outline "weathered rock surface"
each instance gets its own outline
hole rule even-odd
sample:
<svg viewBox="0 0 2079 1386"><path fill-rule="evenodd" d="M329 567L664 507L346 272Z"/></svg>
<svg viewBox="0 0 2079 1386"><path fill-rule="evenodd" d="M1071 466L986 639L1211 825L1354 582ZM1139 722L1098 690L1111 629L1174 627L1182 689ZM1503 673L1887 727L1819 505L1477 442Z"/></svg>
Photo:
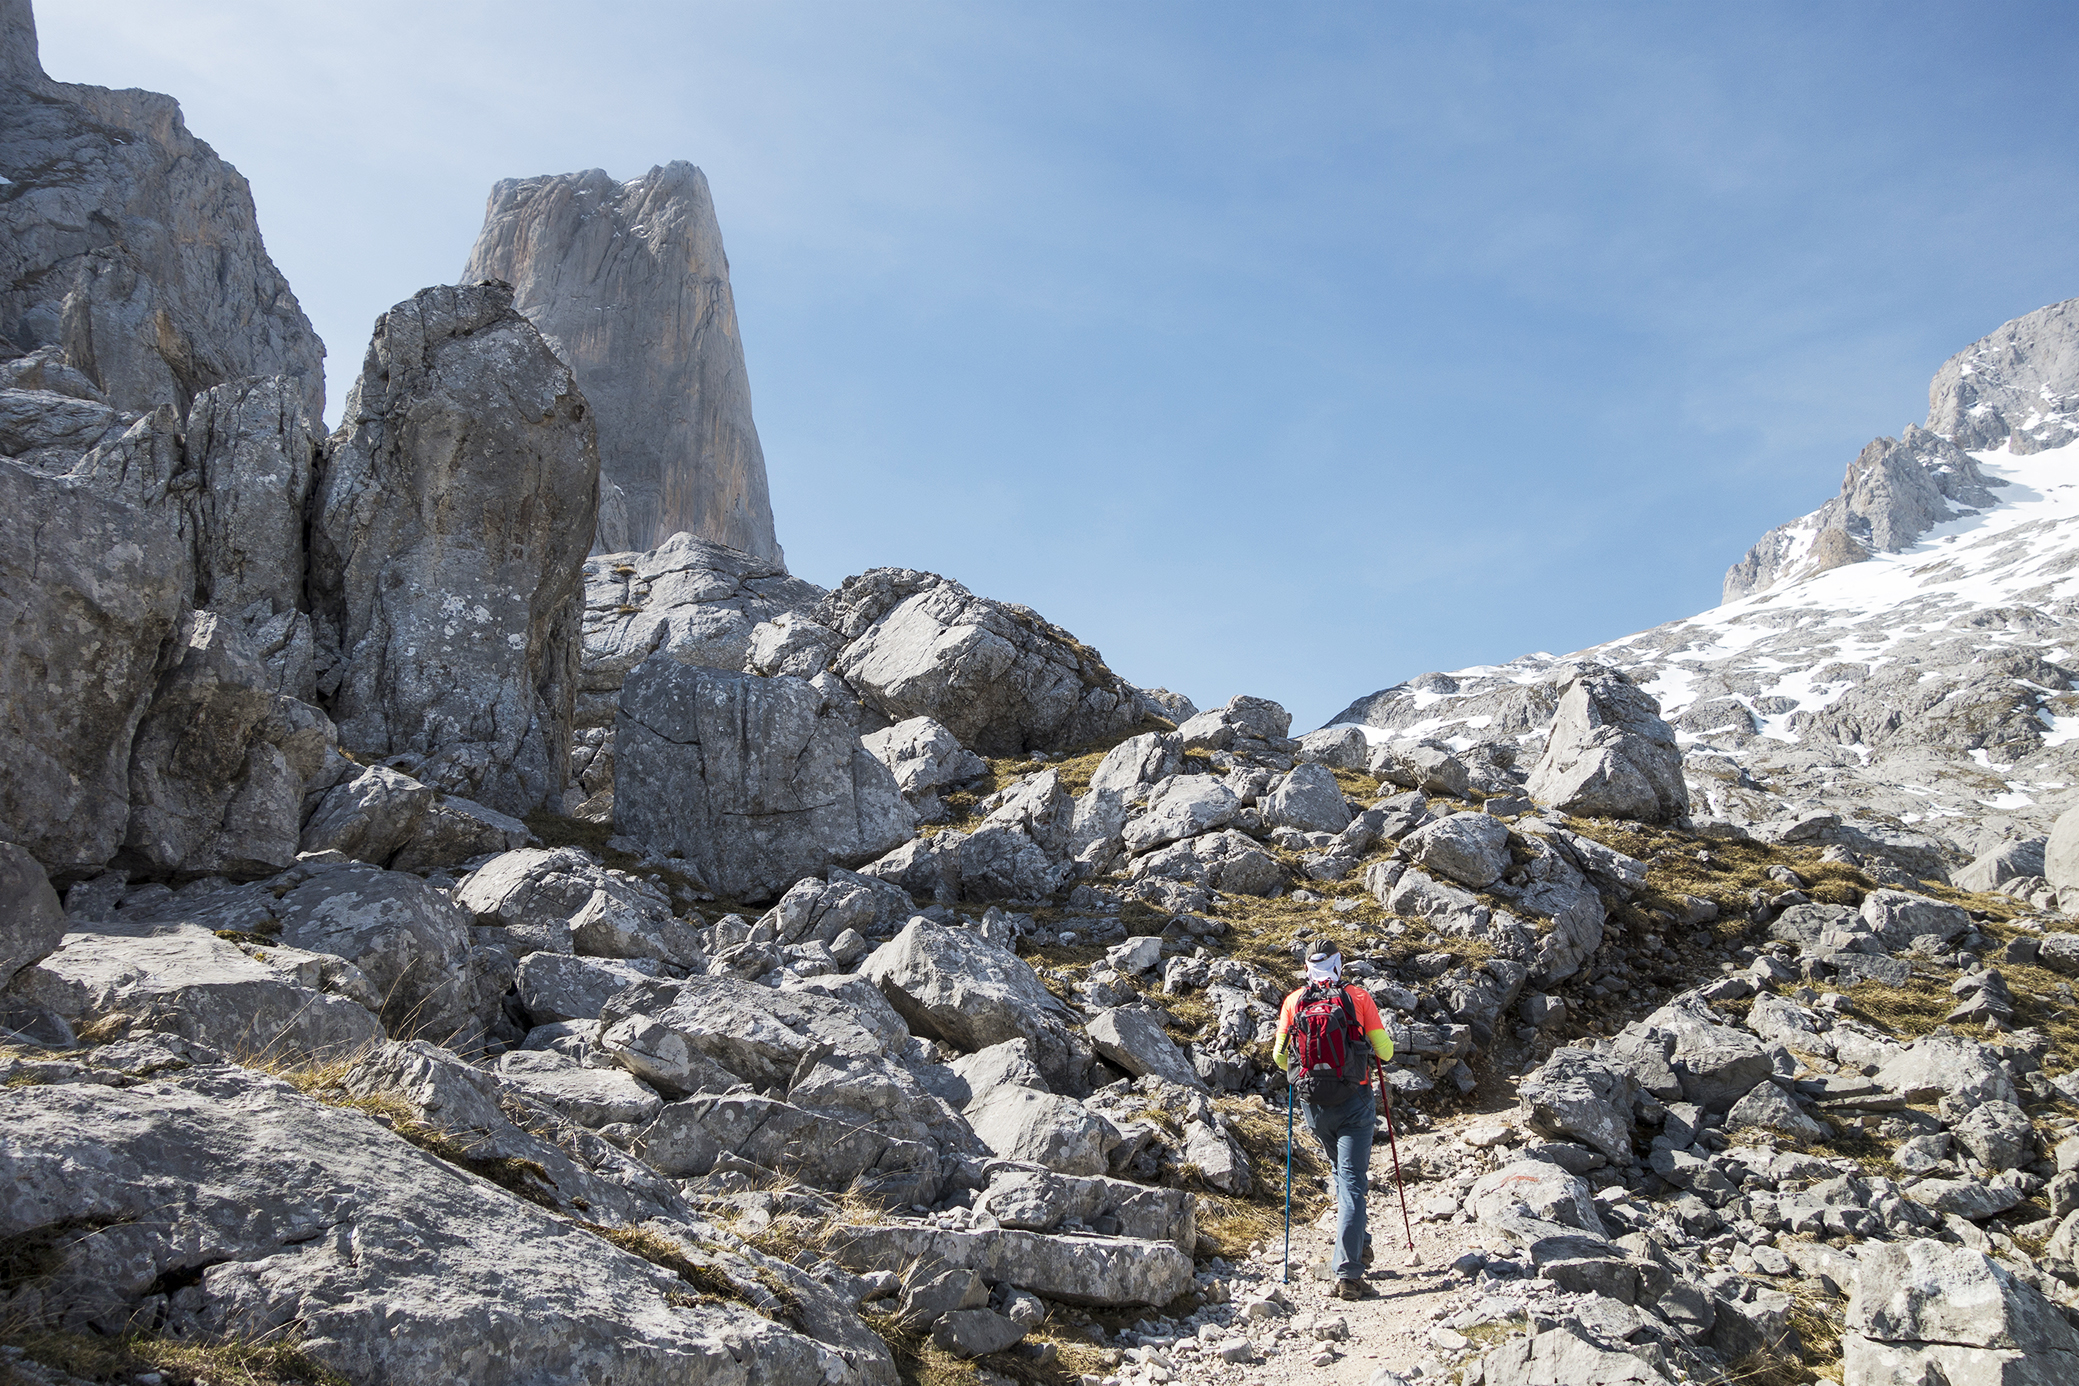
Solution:
<svg viewBox="0 0 2079 1386"><path fill-rule="evenodd" d="M24 848L0 841L0 989L19 972L57 949L67 929L62 907L41 865Z"/></svg>
<svg viewBox="0 0 2079 1386"><path fill-rule="evenodd" d="M1619 673L1583 672L1562 693L1545 751L1525 787L1531 798L1571 814L1659 822L1688 815L1689 799L1674 731L1660 718L1658 702Z"/></svg>
<svg viewBox="0 0 2079 1386"><path fill-rule="evenodd" d="M9 1171L0 1222L10 1236L85 1217L126 1232L64 1241L63 1263L32 1312L51 1325L124 1324L169 1276L193 1281L160 1311L162 1332L260 1338L297 1323L304 1351L356 1381L396 1383L459 1379L511 1384L555 1378L655 1382L894 1381L887 1359L844 1361L832 1350L746 1309L689 1295L678 1277L402 1142L357 1112L325 1108L277 1081L229 1067L208 1067L123 1089L88 1083L54 1084L0 1093L0 1159ZM364 1309L372 1295L385 1305L379 1321Z"/></svg>
<svg viewBox="0 0 2079 1386"><path fill-rule="evenodd" d="M963 746L984 756L1011 756L1037 750L1062 751L1131 730L1154 710L1136 689L1109 670L1098 654L1028 608L976 596L957 582L929 573L883 567L847 579L814 613L814 620L846 641L828 667L870 707L893 723L924 715L946 726Z"/></svg>
<svg viewBox="0 0 2079 1386"><path fill-rule="evenodd" d="M881 946L860 965L859 973L875 984L916 1032L973 1052L1014 1038L1027 1041L1034 1060L1053 1086L1072 1092L1080 1090L1089 1052L1069 1029L1069 1014L1022 959L972 930L951 929L921 918L911 920L896 938Z"/></svg>
<svg viewBox="0 0 2079 1386"><path fill-rule="evenodd" d="M759 557L686 533L671 535L646 551L598 554L585 561L584 638L578 725L587 728L611 727L615 697L631 670L659 650L680 662L714 668L813 677L822 671L822 660L778 660L773 667L754 667L754 634L763 627L810 610L827 594L822 588L789 575L776 556Z"/></svg>
<svg viewBox="0 0 2079 1386"><path fill-rule="evenodd" d="M616 725L616 825L622 832L686 863L686 869L719 895L744 899L770 899L803 877L835 865L860 866L913 836L915 819L887 767L862 747L858 737L815 687L799 679L726 673L657 657L638 667L623 689Z"/></svg>
<svg viewBox="0 0 2079 1386"><path fill-rule="evenodd" d="M1842 1337L1844 1381L1854 1386L1929 1380L2051 1384L2079 1364L2079 1335L2051 1302L1996 1261L1975 1250L1923 1240L1870 1247L1858 1261Z"/></svg>
<svg viewBox="0 0 2079 1386"><path fill-rule="evenodd" d="M141 412L169 404L184 414L191 400L214 384L241 377L289 376L297 382L308 417L323 416L322 345L264 249L247 181L186 128L177 102L166 95L50 81L41 70L29 0L11 0L0 19L11 60L0 88L0 163L11 180L0 216L0 336L24 350L52 346L116 408Z"/></svg>
<svg viewBox="0 0 2079 1386"><path fill-rule="evenodd" d="M618 526L602 525L596 546L607 553L655 548L680 531L775 562L781 561L722 240L708 184L700 168L677 160L618 182L600 170L499 181L489 195L484 223L463 274L465 283L491 278L513 284L515 307L532 322L576 375L597 421L602 482L619 490L625 517Z"/></svg>
<svg viewBox="0 0 2079 1386"><path fill-rule="evenodd" d="M597 457L590 414L574 380L498 284L426 289L379 318L366 363L321 461L310 531L310 581L320 663L318 684L347 747L387 760L419 779L515 816L561 803L567 775L579 658L580 576L597 502Z"/></svg>
<svg viewBox="0 0 2079 1386"><path fill-rule="evenodd" d="M23 846L59 879L90 872L112 859L122 844L130 816L130 761L133 738L156 681L161 643L170 635L189 590L192 569L174 533L136 508L0 460L0 833Z"/></svg>

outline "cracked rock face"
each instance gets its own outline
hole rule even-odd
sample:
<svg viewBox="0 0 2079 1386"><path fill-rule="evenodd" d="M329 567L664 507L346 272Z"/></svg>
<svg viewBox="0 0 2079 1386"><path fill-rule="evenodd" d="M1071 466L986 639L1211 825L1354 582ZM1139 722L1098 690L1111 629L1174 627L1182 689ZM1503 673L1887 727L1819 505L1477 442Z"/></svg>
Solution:
<svg viewBox="0 0 2079 1386"><path fill-rule="evenodd" d="M322 345L263 246L247 181L186 128L177 102L162 94L55 82L43 75L29 0L10 0L0 8L0 42L8 57L0 86L0 161L12 183L0 208L0 336L22 350L52 346L117 409L140 412L168 404L185 413L191 400L215 384L244 376L291 376L310 418L323 415Z"/></svg>
<svg viewBox="0 0 2079 1386"><path fill-rule="evenodd" d="M490 193L484 225L463 274L464 280L495 279L513 284L515 304L568 364L595 410L604 495L597 547L606 552L653 549L681 531L782 566L721 235L705 176L691 164L675 161L621 183L599 170L498 182Z"/></svg>
<svg viewBox="0 0 2079 1386"><path fill-rule="evenodd" d="M815 687L799 679L736 674L684 664L660 655L645 662L630 676L622 692L616 726L616 826L624 833L686 862L688 870L724 897L755 900L774 897L803 877L834 866L861 866L913 837L916 821L887 767L863 748L857 735Z"/></svg>
<svg viewBox="0 0 2079 1386"><path fill-rule="evenodd" d="M1013 756L1036 750L1066 750L1130 730L1154 708L1142 694L1110 671L1096 652L1024 607L977 597L961 584L933 574L883 567L848 579L815 612L814 619L847 641L828 665L868 706L892 723L927 715L948 728L963 747L985 756Z"/></svg>
<svg viewBox="0 0 2079 1386"><path fill-rule="evenodd" d="M260 1338L297 1324L303 1351L359 1382L605 1380L631 1383L893 1381L885 1361L848 1364L820 1344L739 1306L685 1294L677 1277L380 1131L357 1112L328 1108L269 1078L219 1064L126 1088L74 1082L14 1089L0 1096L0 1158L15 1174L0 1202L0 1227L33 1230L70 1215L110 1224L97 1236L64 1239L63 1261L43 1295L41 1313L68 1326L124 1322L148 1301L161 1275L194 1281L156 1310L163 1332Z"/></svg>
<svg viewBox="0 0 2079 1386"><path fill-rule="evenodd" d="M322 668L319 679L345 746L378 757L407 756L413 776L513 816L560 804L567 774L579 657L582 565L597 510L598 463L590 414L572 376L497 284L425 289L379 319L366 363L322 460L311 527L310 578Z"/></svg>

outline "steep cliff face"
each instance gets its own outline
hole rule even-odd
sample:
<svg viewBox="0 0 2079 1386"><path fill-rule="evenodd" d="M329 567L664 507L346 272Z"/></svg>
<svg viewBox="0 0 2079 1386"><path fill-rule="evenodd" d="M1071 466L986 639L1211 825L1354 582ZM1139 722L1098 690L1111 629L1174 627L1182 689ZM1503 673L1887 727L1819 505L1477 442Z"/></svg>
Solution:
<svg viewBox="0 0 2079 1386"><path fill-rule="evenodd" d="M186 130L177 101L161 94L54 82L41 71L30 0L0 0L0 247L0 357L53 345L119 409L142 412L165 403L185 412L194 397L226 379L286 375L300 385L309 417L323 416L323 347L264 247L246 179Z"/></svg>
<svg viewBox="0 0 2079 1386"><path fill-rule="evenodd" d="M621 183L599 170L499 182L490 195L486 220L463 275L464 283L493 278L513 284L515 306L538 328L574 373L595 414L603 480L599 551L651 550L680 530L771 560L780 557L722 240L706 180L698 167L677 161Z"/></svg>

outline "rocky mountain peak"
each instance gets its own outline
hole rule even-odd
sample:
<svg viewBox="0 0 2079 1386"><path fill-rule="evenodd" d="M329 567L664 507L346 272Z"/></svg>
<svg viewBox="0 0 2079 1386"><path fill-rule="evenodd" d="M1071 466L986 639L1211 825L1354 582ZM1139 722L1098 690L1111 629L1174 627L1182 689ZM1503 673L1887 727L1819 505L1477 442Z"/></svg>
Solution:
<svg viewBox="0 0 2079 1386"><path fill-rule="evenodd" d="M1875 439L1849 467L1839 494L1816 511L1771 531L1726 572L1722 600L1729 602L1811 577L1880 552L1902 552L1938 524L1995 503L1990 481L1969 454L2004 447L2016 457L2052 448L2079 438L2079 300L2069 300L2013 320L1945 362L1930 384L1930 409L1925 429L1908 425L1901 437Z"/></svg>
<svg viewBox="0 0 2079 1386"><path fill-rule="evenodd" d="M2079 298L2045 307L2010 322L1945 362L1931 382L1928 429L1948 437L1961 447L1972 450L1995 448L2006 442L2013 453L2022 454L2045 450L2079 438Z"/></svg>
<svg viewBox="0 0 2079 1386"><path fill-rule="evenodd" d="M47 81L40 62L39 48L31 0L0 0L0 78L12 83Z"/></svg>
<svg viewBox="0 0 2079 1386"><path fill-rule="evenodd" d="M494 187L463 280L500 279L514 285L516 304L571 367L595 412L603 475L599 552L648 551L681 530L768 560L780 557L720 228L705 175L690 163L677 160L621 182L601 170L502 181Z"/></svg>

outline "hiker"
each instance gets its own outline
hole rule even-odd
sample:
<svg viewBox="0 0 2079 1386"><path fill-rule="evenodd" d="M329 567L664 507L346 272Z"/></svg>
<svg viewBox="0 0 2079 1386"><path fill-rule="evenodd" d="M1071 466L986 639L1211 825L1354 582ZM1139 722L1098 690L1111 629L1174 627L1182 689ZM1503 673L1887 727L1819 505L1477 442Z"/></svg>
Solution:
<svg viewBox="0 0 2079 1386"><path fill-rule="evenodd" d="M1375 1103L1387 1100L1383 1091L1375 1095L1371 1082L1374 1057L1381 1065L1393 1057L1392 1040L1368 991L1342 983L1342 958L1338 952L1317 951L1306 960L1306 984L1283 998L1272 1060L1281 1067L1290 1062L1289 1080L1304 1109L1305 1122L1321 1142L1331 1164L1338 1200L1334 1297L1359 1300L1372 1294L1364 1282L1364 1267L1372 1258L1365 1203L1370 1155L1377 1118Z"/></svg>

